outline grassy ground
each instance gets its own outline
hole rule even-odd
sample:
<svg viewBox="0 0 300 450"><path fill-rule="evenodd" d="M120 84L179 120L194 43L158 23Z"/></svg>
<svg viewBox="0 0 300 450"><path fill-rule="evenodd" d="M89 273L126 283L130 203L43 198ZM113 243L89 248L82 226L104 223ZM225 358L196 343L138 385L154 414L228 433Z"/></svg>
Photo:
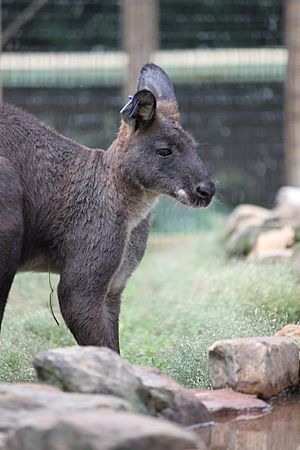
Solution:
<svg viewBox="0 0 300 450"><path fill-rule="evenodd" d="M256 264L244 261L227 260L223 252L219 225L218 229L187 235L153 235L145 258L128 285L123 298L121 320L121 350L124 357L133 363L154 365L174 376L187 386L206 386L210 385L207 363L207 347L216 340L231 337L272 334L287 321L296 320L300 317L300 284L291 262L263 263ZM60 328L56 325L47 307L50 291L48 275L24 274L16 277L5 315L0 344L0 381L33 381L35 377L31 364L32 356L41 350L53 347L72 345L74 340L64 326L54 297L53 301L55 313L60 323ZM58 279L52 275L51 279L54 289Z"/></svg>

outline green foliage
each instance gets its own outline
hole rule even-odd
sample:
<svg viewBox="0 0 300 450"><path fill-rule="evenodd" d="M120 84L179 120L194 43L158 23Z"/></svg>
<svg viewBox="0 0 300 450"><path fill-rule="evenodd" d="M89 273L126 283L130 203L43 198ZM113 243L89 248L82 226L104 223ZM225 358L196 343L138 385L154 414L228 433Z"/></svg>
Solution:
<svg viewBox="0 0 300 450"><path fill-rule="evenodd" d="M207 348L216 340L242 336L271 335L285 323L298 320L300 316L300 307L299 302L300 286L290 261L255 263L242 260L229 260L224 256L219 230L186 236L153 237L147 256L128 286L123 302L121 326L122 348L123 354L129 361L139 364L153 364L188 386L210 386L208 370Z"/></svg>
<svg viewBox="0 0 300 450"><path fill-rule="evenodd" d="M218 204L218 200L213 202L212 207L205 209L193 209L183 205L166 196L160 200L160 201L156 208L155 213L153 218L152 229L154 232L167 233L184 233L195 232L201 230L205 230L218 227L223 222L224 214L227 210L226 206Z"/></svg>
<svg viewBox="0 0 300 450"><path fill-rule="evenodd" d="M287 315L285 311L270 310L263 306L259 306L251 305L247 310L241 309L237 312L229 312L229 315L217 327L215 322L207 324L194 338L186 337L179 339L176 345L170 352L165 355L168 363L166 369L169 375L174 377L182 384L191 388L212 388L211 384L208 361L208 349L214 342L225 339L230 339L244 337L273 335L287 323Z"/></svg>
<svg viewBox="0 0 300 450"><path fill-rule="evenodd" d="M17 276L13 286L5 313L0 342L0 381L13 382L19 382L23 381L32 382L36 379L32 363L33 356L40 351L50 348L61 347L70 345L74 345L74 340L65 326L56 307L55 314L59 318L60 326L56 325L49 310L49 296L51 291L49 286L48 275L44 274L25 274ZM57 277L53 276L52 283L56 283Z"/></svg>

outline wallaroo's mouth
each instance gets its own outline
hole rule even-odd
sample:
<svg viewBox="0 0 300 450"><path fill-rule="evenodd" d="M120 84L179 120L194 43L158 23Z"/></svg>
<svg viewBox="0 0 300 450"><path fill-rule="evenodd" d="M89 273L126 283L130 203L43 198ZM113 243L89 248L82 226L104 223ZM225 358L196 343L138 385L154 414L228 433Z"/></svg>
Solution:
<svg viewBox="0 0 300 450"><path fill-rule="evenodd" d="M169 194L181 203L188 206L196 208L205 207L209 206L212 200L213 196L211 196L208 198L204 199L201 197L193 193L182 188L174 192L173 192Z"/></svg>

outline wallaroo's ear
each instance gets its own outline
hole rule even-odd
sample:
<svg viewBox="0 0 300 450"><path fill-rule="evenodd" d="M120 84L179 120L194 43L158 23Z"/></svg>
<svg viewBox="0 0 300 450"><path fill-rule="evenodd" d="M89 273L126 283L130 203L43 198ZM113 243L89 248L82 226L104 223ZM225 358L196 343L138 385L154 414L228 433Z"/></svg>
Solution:
<svg viewBox="0 0 300 450"><path fill-rule="evenodd" d="M158 66L154 64L150 63L151 64L146 64L141 68L138 84L138 90L142 89L146 89L151 91L155 96L157 100L165 100L171 102L176 102L176 99L174 91L173 84L166 72Z"/></svg>
<svg viewBox="0 0 300 450"><path fill-rule="evenodd" d="M134 96L129 98L129 100L120 112L123 120L132 127L135 131L140 128L149 126L153 121L155 116L156 108L156 99L154 95L148 90L144 89L138 91Z"/></svg>
<svg viewBox="0 0 300 450"><path fill-rule="evenodd" d="M180 120L180 116L174 90L173 84L166 72L158 66L154 64L150 63L143 66L140 73L138 84L138 89L146 89L151 91L155 96L157 100L161 102L161 106L163 106L163 110L164 114L178 121Z"/></svg>

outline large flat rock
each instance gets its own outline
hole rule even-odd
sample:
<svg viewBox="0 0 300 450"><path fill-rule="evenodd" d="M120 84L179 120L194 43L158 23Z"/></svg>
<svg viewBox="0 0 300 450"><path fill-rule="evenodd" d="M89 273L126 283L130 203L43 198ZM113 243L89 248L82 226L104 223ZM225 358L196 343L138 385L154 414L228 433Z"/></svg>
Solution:
<svg viewBox="0 0 300 450"><path fill-rule="evenodd" d="M269 404L253 395L245 394L233 391L232 389L218 389L214 390L200 389L192 389L191 391L206 407L210 414L214 417L225 417L228 415L260 414L270 412L272 408Z"/></svg>
<svg viewBox="0 0 300 450"><path fill-rule="evenodd" d="M100 394L111 395L122 398L130 403L136 412L146 413L150 412L146 405L149 398L148 390L144 387L141 381L134 373L131 366L123 360L118 354L107 348L87 346L85 347L76 346L70 347L55 349L42 352L36 355L33 361L39 379L69 392L88 393L96 393Z"/></svg>
<svg viewBox="0 0 300 450"><path fill-rule="evenodd" d="M266 398L277 394L286 388L292 386L297 385L299 381L299 353L297 345L288 338L284 337L259 337L255 338L247 338L219 341L213 344L209 349L209 362L214 389L225 388L230 388L243 393L256 395Z"/></svg>
<svg viewBox="0 0 300 450"><path fill-rule="evenodd" d="M67 393L51 386L36 384L18 384L0 383L0 430L7 432L9 429L13 428L25 418L26 418L29 412L36 414L37 420L41 412L47 410L59 415L66 415L73 411L82 412L90 412L102 410L118 411L122 412L126 411L133 412L132 405L123 399L108 395L88 394Z"/></svg>
<svg viewBox="0 0 300 450"><path fill-rule="evenodd" d="M192 433L165 421L131 413L102 412L84 413L71 413L67 415L62 415L49 411L37 415L30 413L10 433L4 442L3 450L81 450L85 449L92 450L167 450L206 449L206 445Z"/></svg>
<svg viewBox="0 0 300 450"><path fill-rule="evenodd" d="M200 400L169 377L165 376L156 369L140 366L133 366L123 361L119 355L106 348L92 347L70 347L66 348L51 350L41 353L35 357L34 362L39 379L53 385L58 386L69 392L90 393L95 393L107 395L112 395L129 402L134 411L160 417L187 426L211 421L207 410Z"/></svg>

